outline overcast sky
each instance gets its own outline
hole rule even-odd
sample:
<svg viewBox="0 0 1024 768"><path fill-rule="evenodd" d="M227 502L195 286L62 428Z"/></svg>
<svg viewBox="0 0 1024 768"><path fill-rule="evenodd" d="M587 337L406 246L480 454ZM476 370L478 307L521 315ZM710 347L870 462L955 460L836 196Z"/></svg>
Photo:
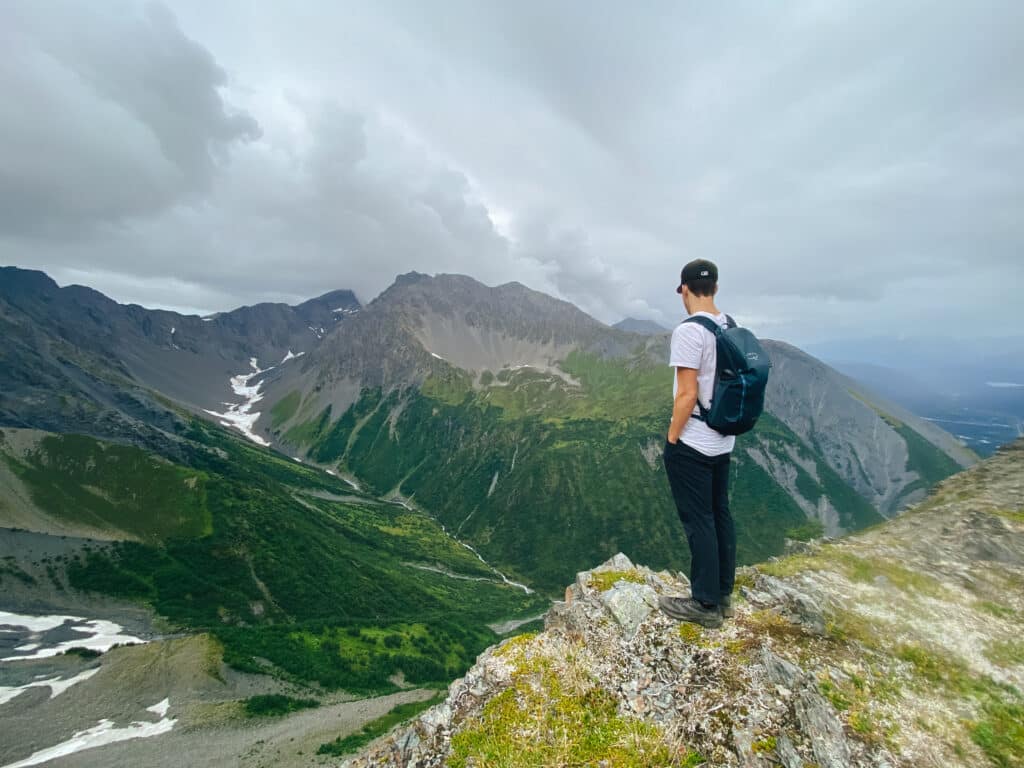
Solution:
<svg viewBox="0 0 1024 768"><path fill-rule="evenodd" d="M121 301L205 312L266 300L296 301L336 288L351 288L365 304L406 271L465 273L491 285L514 280L572 301L607 323L632 315L672 325L682 313L675 286L682 263L702 256L720 265L720 306L762 334L801 343L894 332L907 335L1024 333L1024 2L975 2L532 2L281 2L173 0L163 3L7 0L0 11L0 263L44 269L61 283L86 283Z"/></svg>

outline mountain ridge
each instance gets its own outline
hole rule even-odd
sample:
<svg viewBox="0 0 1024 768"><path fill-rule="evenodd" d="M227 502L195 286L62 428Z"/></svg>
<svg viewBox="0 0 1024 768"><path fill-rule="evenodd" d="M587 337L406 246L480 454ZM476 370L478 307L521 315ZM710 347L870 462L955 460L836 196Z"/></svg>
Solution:
<svg viewBox="0 0 1024 768"><path fill-rule="evenodd" d="M513 576L553 590L572 569L638 541L638 531L657 532L640 554L651 564L685 566L678 522L658 467L659 437L668 421L670 373L665 363L668 333L646 336L610 328L570 304L513 282L491 288L467 276L407 273L365 307L329 305L355 296L333 292L298 307L340 318L328 329L285 305L263 305L205 319L121 306L97 293L53 288L51 302L11 300L12 288L0 289L0 318L21 333L17 350L4 350L9 386L0 388L0 422L57 431L78 431L169 448L192 414L234 426L285 454L355 479L382 495L412 497ZM852 389L848 381L786 344L765 342L777 363L761 428L742 440L734 458L742 556L750 562L781 550L787 532L819 530L835 535L870 524L921 497L930 485L973 459L928 426ZM570 559L557 551L568 529ZM24 277L31 284L47 283L39 274ZM94 326L81 348L73 342Z"/></svg>

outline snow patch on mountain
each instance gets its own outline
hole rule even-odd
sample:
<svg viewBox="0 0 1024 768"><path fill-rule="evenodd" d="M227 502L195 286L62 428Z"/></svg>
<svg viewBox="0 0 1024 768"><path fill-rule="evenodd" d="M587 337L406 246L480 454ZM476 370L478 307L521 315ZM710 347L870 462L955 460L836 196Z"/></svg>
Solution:
<svg viewBox="0 0 1024 768"><path fill-rule="evenodd" d="M3 768L23 768L44 763L82 751L127 740L150 737L170 732L175 724L177 719L163 718L156 722L135 721L124 727L116 727L112 720L103 719L94 727L77 732L69 739L54 746L37 751L25 759L3 766ZM148 710L153 711L153 706Z"/></svg>
<svg viewBox="0 0 1024 768"><path fill-rule="evenodd" d="M53 699L74 685L91 677L99 671L99 667L88 669L70 678L63 679L58 676L41 680L35 680L21 686L0 686L0 705L12 700L28 689L33 687L50 688L50 698Z"/></svg>
<svg viewBox="0 0 1024 768"><path fill-rule="evenodd" d="M262 380L250 385L252 379L274 368L260 369L256 357L249 359L252 372L235 376L230 379L231 388L236 395L243 398L243 403L223 403L228 409L222 413L204 408L205 412L218 418L222 426L235 428L252 441L263 446L269 446L270 442L253 432L253 428L261 413L252 411L253 406L264 398L260 391Z"/></svg>
<svg viewBox="0 0 1024 768"><path fill-rule="evenodd" d="M143 639L124 633L121 625L105 620L88 620L82 617L58 615L32 616L0 611L0 627L11 627L3 632L14 634L28 634L29 643L13 648L13 652L28 651L28 654L8 655L0 658L0 663L47 658L62 654L72 647L82 647L103 652L118 644L145 643ZM76 636L57 642L47 642L46 633L58 629Z"/></svg>

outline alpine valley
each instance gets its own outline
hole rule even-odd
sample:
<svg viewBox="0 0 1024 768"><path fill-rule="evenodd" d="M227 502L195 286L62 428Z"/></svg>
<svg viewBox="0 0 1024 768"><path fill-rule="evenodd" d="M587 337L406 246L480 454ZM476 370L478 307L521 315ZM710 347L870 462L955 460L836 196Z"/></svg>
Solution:
<svg viewBox="0 0 1024 768"><path fill-rule="evenodd" d="M60 757L60 765L307 765L347 751L425 706L487 647L533 626L576 575L621 552L655 570L687 571L687 549L660 462L671 406L667 331L632 323L610 328L570 304L514 283L489 288L466 276L406 274L365 307L345 289L297 305L261 304L203 318L119 304L88 287L60 287L43 273L6 266L0 276L0 766L29 765ZM774 365L765 413L755 431L738 439L730 485L742 564L761 562L786 550L788 540L838 536L892 519L941 481L978 460L957 440L782 341L764 341Z"/></svg>

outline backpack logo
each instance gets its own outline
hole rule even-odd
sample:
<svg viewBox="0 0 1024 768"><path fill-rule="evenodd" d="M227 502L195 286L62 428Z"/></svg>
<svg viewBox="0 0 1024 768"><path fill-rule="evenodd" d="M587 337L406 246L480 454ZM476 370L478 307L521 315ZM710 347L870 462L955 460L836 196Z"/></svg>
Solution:
<svg viewBox="0 0 1024 768"><path fill-rule="evenodd" d="M760 358L759 357L758 353L754 352L750 352L746 354L746 359L751 360L757 360Z"/></svg>

